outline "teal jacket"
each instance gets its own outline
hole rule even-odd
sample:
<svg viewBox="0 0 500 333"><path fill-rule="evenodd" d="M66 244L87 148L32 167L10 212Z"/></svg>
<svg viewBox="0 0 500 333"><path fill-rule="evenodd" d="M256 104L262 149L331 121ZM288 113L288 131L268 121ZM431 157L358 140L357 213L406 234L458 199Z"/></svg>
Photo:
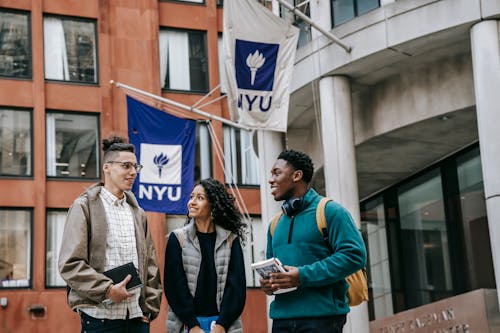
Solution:
<svg viewBox="0 0 500 333"><path fill-rule="evenodd" d="M346 277L366 266L366 250L361 236L349 212L339 204L332 201L327 202L325 210L330 243L333 249L333 254L327 247L317 226L316 219L316 209L321 197L311 188L304 196L301 206L297 214L292 218L282 214L272 237L268 229L267 258L276 257L285 265L298 267L299 273L300 286L296 291L276 295L270 307L270 318L275 319L281 319L305 317L317 317L346 314L349 310L347 295L348 284L344 281Z"/></svg>

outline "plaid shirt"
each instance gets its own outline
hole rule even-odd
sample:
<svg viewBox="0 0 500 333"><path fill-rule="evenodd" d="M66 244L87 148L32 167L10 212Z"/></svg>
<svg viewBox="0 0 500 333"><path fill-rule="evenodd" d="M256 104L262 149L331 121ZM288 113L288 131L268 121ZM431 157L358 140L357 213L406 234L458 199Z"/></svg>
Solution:
<svg viewBox="0 0 500 333"><path fill-rule="evenodd" d="M100 197L105 208L108 231L106 239L106 260L105 271L132 261L137 269L138 266L138 257L137 253L134 222L132 212L125 198L119 199L103 187L100 193ZM126 300L120 303L102 303L98 306L94 307L80 307L79 309L90 316L100 319L126 319L128 310L129 318L143 317L143 313L139 305L140 289L138 288L131 291L132 296Z"/></svg>

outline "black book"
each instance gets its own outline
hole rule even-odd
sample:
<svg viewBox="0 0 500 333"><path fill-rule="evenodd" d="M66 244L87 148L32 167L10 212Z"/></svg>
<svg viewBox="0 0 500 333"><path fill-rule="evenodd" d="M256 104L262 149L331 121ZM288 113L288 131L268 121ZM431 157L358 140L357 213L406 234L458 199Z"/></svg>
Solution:
<svg viewBox="0 0 500 333"><path fill-rule="evenodd" d="M111 269L103 272L103 274L113 280L114 285L115 284L119 283L125 279L127 275L131 274L131 280L127 284L125 289L130 290L138 287L142 287L142 283L138 274L138 272L133 263L134 262L130 262L125 264Z"/></svg>

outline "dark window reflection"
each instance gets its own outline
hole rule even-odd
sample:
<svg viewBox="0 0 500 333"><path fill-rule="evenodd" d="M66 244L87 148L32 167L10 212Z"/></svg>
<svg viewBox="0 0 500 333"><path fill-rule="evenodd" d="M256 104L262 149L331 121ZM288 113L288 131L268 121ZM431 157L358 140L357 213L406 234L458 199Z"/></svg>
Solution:
<svg viewBox="0 0 500 333"><path fill-rule="evenodd" d="M0 75L27 78L31 78L32 73L31 66L31 53L29 15L20 13L12 12L0 11Z"/></svg>
<svg viewBox="0 0 500 333"><path fill-rule="evenodd" d="M0 175L25 176L29 176L33 174L31 168L32 164L31 135L31 112L23 110L0 109Z"/></svg>
<svg viewBox="0 0 500 333"><path fill-rule="evenodd" d="M336 26L346 22L358 16L366 13L376 8L380 7L380 0L332 0L331 3L332 18L333 26Z"/></svg>
<svg viewBox="0 0 500 333"><path fill-rule="evenodd" d="M44 46L45 68L45 79L89 83L97 83L96 39L96 26L95 22L89 21L55 17L48 16L44 18Z"/></svg>
<svg viewBox="0 0 500 333"><path fill-rule="evenodd" d="M88 178L94 179L99 177L98 158L98 117L94 115L86 115L65 113L47 112L47 119L46 127L47 135L47 176L57 177Z"/></svg>

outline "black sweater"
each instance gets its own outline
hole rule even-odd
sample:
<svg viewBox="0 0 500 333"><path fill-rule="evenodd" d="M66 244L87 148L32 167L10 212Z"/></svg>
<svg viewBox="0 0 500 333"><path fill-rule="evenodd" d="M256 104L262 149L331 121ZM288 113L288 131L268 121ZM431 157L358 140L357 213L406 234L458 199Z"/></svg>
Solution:
<svg viewBox="0 0 500 333"><path fill-rule="evenodd" d="M216 300L217 280L214 257L216 233L196 233L199 241L202 254L201 265L197 281L197 288L193 299L188 287L187 280L182 261L182 252L178 240L173 232L169 237L165 254L164 289L169 305L180 320L190 328L199 325L196 316L219 316L217 323L221 325L227 330L231 325L242 313L246 298L246 284L243 254L239 240L235 239L232 245L227 278L223 297L220 307L220 313L218 312Z"/></svg>

